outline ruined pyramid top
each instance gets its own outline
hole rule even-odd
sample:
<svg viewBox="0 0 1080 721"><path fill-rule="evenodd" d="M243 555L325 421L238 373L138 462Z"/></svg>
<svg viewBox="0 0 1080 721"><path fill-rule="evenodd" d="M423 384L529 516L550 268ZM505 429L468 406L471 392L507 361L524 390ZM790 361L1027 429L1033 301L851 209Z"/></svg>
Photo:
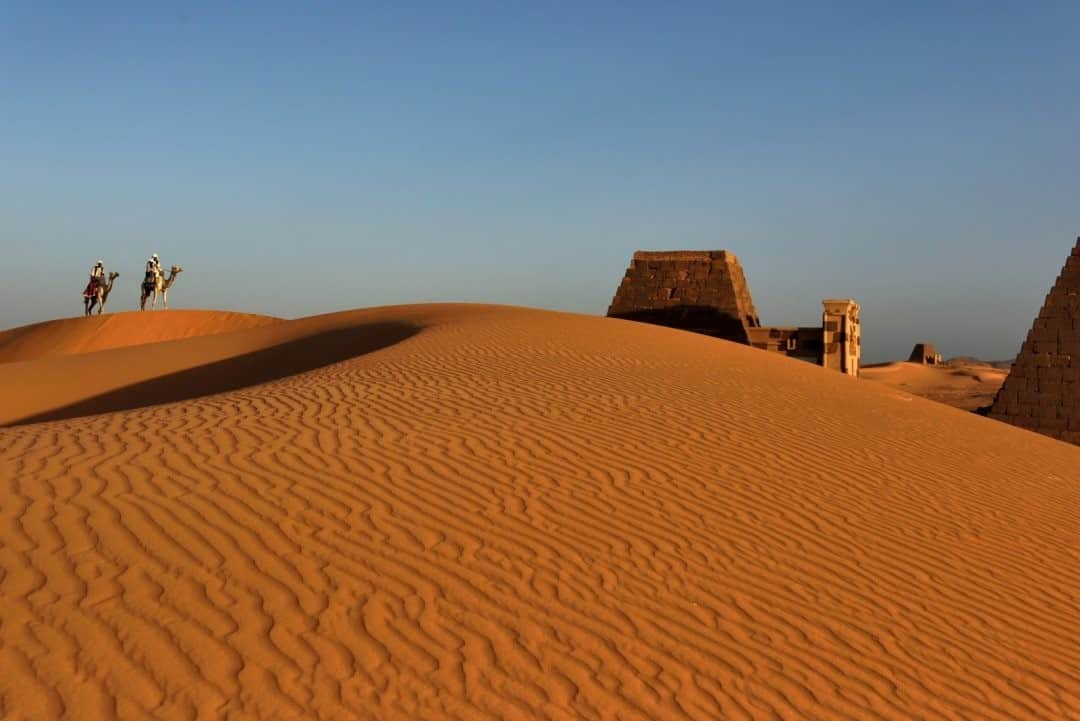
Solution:
<svg viewBox="0 0 1080 721"><path fill-rule="evenodd" d="M724 250L670 250L666 251L636 251L608 310L608 316L647 322L694 331L745 343L747 339L747 330L760 324L741 265L734 254Z"/></svg>

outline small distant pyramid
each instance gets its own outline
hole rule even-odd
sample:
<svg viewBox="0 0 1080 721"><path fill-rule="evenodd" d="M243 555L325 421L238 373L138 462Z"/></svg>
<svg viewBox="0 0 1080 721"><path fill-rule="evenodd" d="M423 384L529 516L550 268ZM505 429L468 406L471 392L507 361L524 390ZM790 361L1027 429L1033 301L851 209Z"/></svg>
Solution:
<svg viewBox="0 0 1080 721"><path fill-rule="evenodd" d="M1062 440L1080 445L1080 237L1053 286L988 414L992 418L1003 421Z"/></svg>
<svg viewBox="0 0 1080 721"><path fill-rule="evenodd" d="M916 343L909 357L908 362L930 365L940 365L942 362L942 357L936 350L935 345L928 343Z"/></svg>

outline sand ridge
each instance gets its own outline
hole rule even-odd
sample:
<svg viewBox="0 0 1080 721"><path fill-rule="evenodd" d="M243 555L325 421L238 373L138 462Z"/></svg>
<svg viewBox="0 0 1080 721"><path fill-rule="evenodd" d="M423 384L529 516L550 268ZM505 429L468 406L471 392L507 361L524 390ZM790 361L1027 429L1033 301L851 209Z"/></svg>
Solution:
<svg viewBox="0 0 1080 721"><path fill-rule="evenodd" d="M203 334L178 340L124 345L96 352L43 357L39 360L0 364L0 388L6 388L5 402L0 409L0 425L68 418L180 400L240 388L305 371L362 354L393 343L417 331L414 326L393 320L379 322L377 313L359 311L332 314L290 321L264 322L259 315L241 319L241 330ZM233 322L230 318L199 317L198 329ZM130 333L130 323L121 327L122 338L146 336ZM154 317L143 322L154 325ZM190 331L190 323L179 327ZM102 343L112 340L106 334Z"/></svg>
<svg viewBox="0 0 1080 721"><path fill-rule="evenodd" d="M1080 717L1080 448L803 363L723 341L631 322L513 308L451 305L389 308L299 321L294 339L321 328L409 327L417 331L336 363L224 393L102 415L0 429L0 716L16 718L729 719L1064 719ZM161 373L162 347L195 362L206 353L243 354L289 337L282 329L260 329L111 351Z"/></svg>
<svg viewBox="0 0 1080 721"><path fill-rule="evenodd" d="M207 335L225 333L277 323L279 318L237 312L175 309L167 311L154 311L148 316L144 312L132 311L48 321L0 332L0 363L25 361L48 357L86 353L116 348Z"/></svg>

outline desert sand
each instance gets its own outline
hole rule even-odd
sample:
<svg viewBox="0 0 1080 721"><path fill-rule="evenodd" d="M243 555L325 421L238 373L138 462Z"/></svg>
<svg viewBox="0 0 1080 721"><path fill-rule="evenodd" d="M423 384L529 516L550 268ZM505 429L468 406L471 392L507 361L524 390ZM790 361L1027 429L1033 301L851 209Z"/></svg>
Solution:
<svg viewBox="0 0 1080 721"><path fill-rule="evenodd" d="M770 719L995 719L1080 719L1080 448L872 383L729 342L629 321L496 306L432 305L371 309L162 340L153 324L174 322L174 312L114 315L94 333L125 339L90 353L35 356L31 348L1 367L0 451L0 717L14 719ZM94 319L61 323L75 337ZM86 347L58 336L50 348Z"/></svg>
<svg viewBox="0 0 1080 721"><path fill-rule="evenodd" d="M860 372L860 379L879 382L908 393L970 411L990 405L1009 372L1009 368L1001 368L973 360L954 360L942 365L926 365L909 362L897 362L863 366Z"/></svg>
<svg viewBox="0 0 1080 721"><path fill-rule="evenodd" d="M84 353L132 345L223 333L273 324L281 320L273 317L223 311L174 310L156 315L151 323L146 317L139 319L139 311L132 311L49 321L0 332L0 363L21 361L41 358Z"/></svg>

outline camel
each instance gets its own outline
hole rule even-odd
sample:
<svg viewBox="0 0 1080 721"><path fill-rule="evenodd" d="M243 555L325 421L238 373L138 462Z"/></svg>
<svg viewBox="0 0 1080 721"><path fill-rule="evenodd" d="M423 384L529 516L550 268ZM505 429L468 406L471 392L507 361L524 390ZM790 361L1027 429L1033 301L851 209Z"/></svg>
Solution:
<svg viewBox="0 0 1080 721"><path fill-rule="evenodd" d="M108 283L98 282L95 295L89 297L84 299L85 316L91 315L96 304L98 311L98 315L102 315L108 296L112 289L115 280L120 274L116 272L110 272Z"/></svg>
<svg viewBox="0 0 1080 721"><path fill-rule="evenodd" d="M155 282L151 289L145 281L141 286L140 310L145 310L145 304L152 292L153 296L151 306L151 310L155 309L158 296L160 294L162 298L164 309L168 309L167 300L167 292L175 281L177 275L183 271L182 267L174 265L170 267L170 276L166 279L161 275L157 275Z"/></svg>

